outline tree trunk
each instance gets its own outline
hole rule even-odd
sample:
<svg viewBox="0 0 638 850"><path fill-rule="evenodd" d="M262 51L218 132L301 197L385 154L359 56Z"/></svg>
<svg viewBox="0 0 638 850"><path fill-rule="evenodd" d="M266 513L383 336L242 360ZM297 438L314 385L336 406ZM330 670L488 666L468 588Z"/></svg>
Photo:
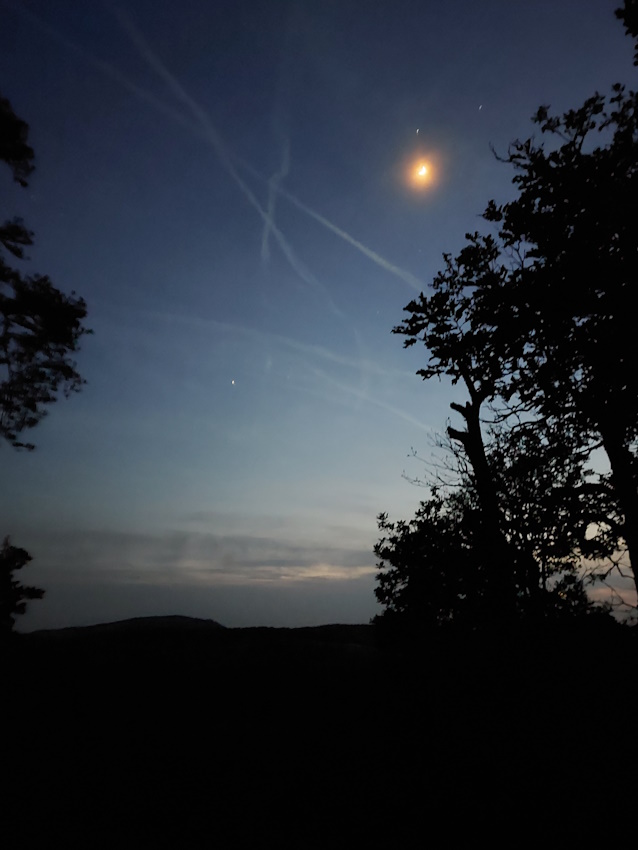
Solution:
<svg viewBox="0 0 638 850"><path fill-rule="evenodd" d="M514 577L514 569L515 559L501 527L501 517L496 490L487 460L480 424L480 401L474 400L463 405L452 403L451 408L460 413L466 421L467 431L459 431L451 427L447 428L450 438L460 442L472 467L482 516L482 538L480 542L484 561L488 573L493 605L490 616L506 625L510 625L515 617L516 609L516 599Z"/></svg>
<svg viewBox="0 0 638 850"><path fill-rule="evenodd" d="M612 415L606 415L599 418L599 428L604 448L610 463L613 484L624 519L623 533L629 556L635 586L638 594L638 571L636 567L638 563L638 484L635 471L636 459L625 440L622 427L616 424L618 420Z"/></svg>

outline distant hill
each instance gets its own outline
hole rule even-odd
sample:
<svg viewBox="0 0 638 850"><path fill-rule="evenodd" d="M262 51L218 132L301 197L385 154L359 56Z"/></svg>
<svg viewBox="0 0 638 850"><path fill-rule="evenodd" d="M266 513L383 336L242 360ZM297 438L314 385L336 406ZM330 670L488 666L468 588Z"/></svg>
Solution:
<svg viewBox="0 0 638 850"><path fill-rule="evenodd" d="M152 631L180 631L215 628L225 628L214 620L206 620L178 615L169 616L156 616L132 618L119 621L83 626L66 627L58 629L46 629L27 633L30 637L45 638L78 638L98 633Z"/></svg>
<svg viewBox="0 0 638 850"><path fill-rule="evenodd" d="M158 664L173 663L177 674L196 665L214 666L217 672L239 664L252 668L254 673L268 659L269 669L299 665L301 670L317 665L327 667L351 666L378 657L373 626L336 624L314 627L290 628L257 627L227 628L215 621L181 616L159 616L138 618L88 626L36 631L15 636L13 655L24 656L24 670L34 665L46 667L54 661L56 668L84 666L84 676L89 676L96 666L115 666L121 674L132 666L147 673Z"/></svg>

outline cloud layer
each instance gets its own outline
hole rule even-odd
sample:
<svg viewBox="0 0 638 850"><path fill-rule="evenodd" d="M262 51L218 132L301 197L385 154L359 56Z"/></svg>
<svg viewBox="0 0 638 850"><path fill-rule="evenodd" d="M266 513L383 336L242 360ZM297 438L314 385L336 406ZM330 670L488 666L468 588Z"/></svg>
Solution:
<svg viewBox="0 0 638 850"><path fill-rule="evenodd" d="M360 598L361 615L349 621L364 622L375 614L372 588L376 570L372 553L367 549L299 543L271 536L179 531L155 534L99 530L78 532L49 532L21 536L19 544L27 547L34 559L23 579L46 589L44 601L33 604L19 624L20 630L87 624L107 620L140 615L139 611L175 613L209 617L229 626L262 625L296 625L334 621L341 607L333 600Z"/></svg>

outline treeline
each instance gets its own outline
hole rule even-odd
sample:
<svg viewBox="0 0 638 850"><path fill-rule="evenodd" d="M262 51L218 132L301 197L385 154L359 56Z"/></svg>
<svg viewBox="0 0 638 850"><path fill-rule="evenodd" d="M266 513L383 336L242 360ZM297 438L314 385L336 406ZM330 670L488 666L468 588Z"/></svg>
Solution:
<svg viewBox="0 0 638 850"><path fill-rule="evenodd" d="M377 599L385 607L378 624L396 624L413 632L448 623L476 626L573 617L597 611L585 591L583 563L596 561L606 566L590 575L604 580L623 570L638 583L638 361L635 338L636 296L638 277L638 93L617 83L608 95L594 94L581 107L556 116L544 105L533 118L542 136L512 143L502 160L514 169L515 199L503 205L490 201L482 216L491 226L491 234L471 233L457 257L444 253L444 265L428 291L406 305L407 318L392 331L405 337L405 347L423 343L428 353L427 365L417 373L425 380L446 376L463 391L451 406L460 419L460 427L449 426L442 442L447 450L446 469L429 473L429 495L411 521L391 522L385 513L379 516ZM630 0L616 13L631 36L638 36L638 2ZM597 471L591 460L599 449L606 454L609 472Z"/></svg>

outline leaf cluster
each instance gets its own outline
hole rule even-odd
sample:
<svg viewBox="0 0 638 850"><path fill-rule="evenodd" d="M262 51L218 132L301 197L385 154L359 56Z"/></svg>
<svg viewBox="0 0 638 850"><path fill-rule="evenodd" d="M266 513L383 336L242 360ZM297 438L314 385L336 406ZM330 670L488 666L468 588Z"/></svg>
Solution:
<svg viewBox="0 0 638 850"><path fill-rule="evenodd" d="M633 290L638 274L638 245L634 221L638 220L638 95L617 83L608 98L596 93L579 108L559 116L551 115L548 107L540 108L533 120L556 144L546 147L532 139L512 145L506 159L517 171L513 181L519 191L515 200L499 206L490 201L484 215L487 220L498 224L502 248L524 252L524 261L511 271L505 299L490 299L486 293L496 326L505 327L514 314L516 322L499 340L501 356L509 369L516 371L517 393L547 414L564 414L566 409L580 420L580 428L596 432L601 407L626 410L627 440L636 439L638 418L638 365L633 346L634 302ZM588 143L595 134L603 134L605 144ZM525 350L521 353L521 340L525 340Z"/></svg>
<svg viewBox="0 0 638 850"><path fill-rule="evenodd" d="M78 351L81 337L92 332L82 324L87 314L86 302L74 294L66 295L56 288L47 276L22 274L8 263L8 256L23 260L25 249L33 244L33 235L20 219L14 217L0 224L0 436L17 448L34 449L33 444L21 441L19 434L35 426L45 415L48 407L61 393L66 396L79 390L84 383L72 355ZM15 181L24 187L33 169L33 151L27 143L28 125L15 115L8 100L0 97L0 158L9 166Z"/></svg>
<svg viewBox="0 0 638 850"><path fill-rule="evenodd" d="M24 549L11 545L9 537L5 537L0 552L0 607L3 632L5 635L11 632L15 623L15 615L25 614L28 600L41 599L44 595L44 590L36 587L22 585L16 578L14 574L28 564L32 559L28 552Z"/></svg>

